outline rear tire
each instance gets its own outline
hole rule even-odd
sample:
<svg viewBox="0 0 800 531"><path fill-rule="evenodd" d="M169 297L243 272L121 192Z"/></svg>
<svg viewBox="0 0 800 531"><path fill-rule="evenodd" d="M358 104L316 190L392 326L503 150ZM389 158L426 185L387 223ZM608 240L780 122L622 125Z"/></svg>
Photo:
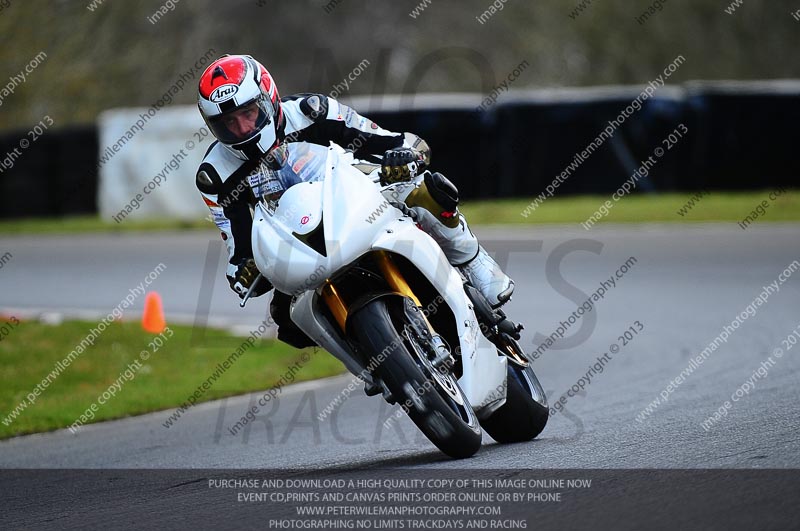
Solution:
<svg viewBox="0 0 800 531"><path fill-rule="evenodd" d="M405 322L398 327L391 318L386 299L375 299L350 317L348 327L363 350L375 359L383 359L374 372L388 387L398 404L407 405L406 412L411 419L433 444L450 457L457 458L466 458L476 453L481 445L482 433L479 421L453 376L444 375L445 379L449 378L454 386L449 393L441 387L436 378L428 374L428 367L411 353L421 351L413 348L409 349L408 342L415 339L409 334L403 333Z"/></svg>
<svg viewBox="0 0 800 531"><path fill-rule="evenodd" d="M481 425L488 434L499 443L509 443L530 441L540 434L544 428L549 418L549 412L545 395L531 367L523 368L509 361L507 372L507 390L506 403L486 419L481 420Z"/></svg>

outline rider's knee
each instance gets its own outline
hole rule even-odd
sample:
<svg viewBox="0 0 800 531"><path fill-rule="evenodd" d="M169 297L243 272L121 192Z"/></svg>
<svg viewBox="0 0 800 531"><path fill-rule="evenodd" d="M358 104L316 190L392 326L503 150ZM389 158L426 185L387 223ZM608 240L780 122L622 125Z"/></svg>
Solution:
<svg viewBox="0 0 800 531"><path fill-rule="evenodd" d="M291 300L291 296L287 294L275 290L270 306L270 314L278 329L277 338L282 341L296 348L304 348L317 344L309 337L292 321L289 313Z"/></svg>
<svg viewBox="0 0 800 531"><path fill-rule="evenodd" d="M406 200L406 204L410 207L419 206L429 211L444 225L450 227L459 226L458 209L459 199L458 190L453 183L439 172L425 174L423 183L410 194Z"/></svg>
<svg viewBox="0 0 800 531"><path fill-rule="evenodd" d="M459 199L458 190L455 185L442 174L438 172L433 173L426 173L424 181L432 198L446 210L455 211L459 203Z"/></svg>

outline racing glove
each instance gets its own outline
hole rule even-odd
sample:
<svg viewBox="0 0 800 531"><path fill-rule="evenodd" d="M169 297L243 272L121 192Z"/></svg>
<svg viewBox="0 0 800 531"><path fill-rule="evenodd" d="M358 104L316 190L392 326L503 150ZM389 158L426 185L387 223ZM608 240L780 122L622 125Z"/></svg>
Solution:
<svg viewBox="0 0 800 531"><path fill-rule="evenodd" d="M381 165L380 184L383 186L399 182L406 182L411 180L423 171L426 167L425 158L421 152L413 148L401 147L387 150L384 154Z"/></svg>
<svg viewBox="0 0 800 531"><path fill-rule="evenodd" d="M237 271L234 277L227 276L231 289L237 293L242 300L247 292L260 273L253 259L251 258L243 260L239 263ZM250 297L257 297L269 291L274 286L262 275L258 281Z"/></svg>

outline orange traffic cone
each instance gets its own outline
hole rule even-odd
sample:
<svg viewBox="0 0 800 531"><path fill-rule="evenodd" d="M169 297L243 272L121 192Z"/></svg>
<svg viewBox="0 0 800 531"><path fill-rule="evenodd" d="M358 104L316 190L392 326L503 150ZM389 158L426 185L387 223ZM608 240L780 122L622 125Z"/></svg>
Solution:
<svg viewBox="0 0 800 531"><path fill-rule="evenodd" d="M157 292L150 292L146 295L144 311L142 318L142 328L149 333L158 334L164 331L166 326L161 297Z"/></svg>

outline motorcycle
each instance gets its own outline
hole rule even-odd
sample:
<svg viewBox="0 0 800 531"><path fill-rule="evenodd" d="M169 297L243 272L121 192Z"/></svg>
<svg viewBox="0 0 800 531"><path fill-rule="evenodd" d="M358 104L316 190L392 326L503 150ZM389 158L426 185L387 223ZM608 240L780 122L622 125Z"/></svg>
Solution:
<svg viewBox="0 0 800 531"><path fill-rule="evenodd" d="M398 404L433 444L453 459L469 457L480 449L483 429L500 444L533 440L544 428L548 418L547 398L519 342L521 328L488 302L447 259L434 240L416 226L404 205L389 200L376 184L378 167L358 169L352 155L333 143L329 147L293 142L289 159L282 167L293 184L280 191L262 181L254 214L252 247L257 267L279 291L293 295L290 307L291 320L320 346L339 359L350 372L364 380L367 395L381 394L389 403Z"/></svg>

